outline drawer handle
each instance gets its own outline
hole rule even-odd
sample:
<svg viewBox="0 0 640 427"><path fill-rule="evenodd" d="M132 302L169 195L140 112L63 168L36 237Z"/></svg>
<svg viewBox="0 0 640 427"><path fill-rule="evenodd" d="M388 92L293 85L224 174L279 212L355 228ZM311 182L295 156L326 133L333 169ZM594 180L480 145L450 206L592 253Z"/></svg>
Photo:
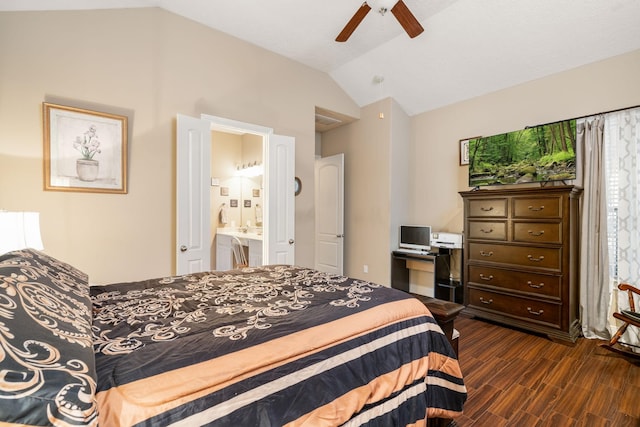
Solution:
<svg viewBox="0 0 640 427"><path fill-rule="evenodd" d="M530 281L528 281L527 284L531 287L537 289L543 288L544 287L544 283L535 284Z"/></svg>
<svg viewBox="0 0 640 427"><path fill-rule="evenodd" d="M483 211L488 212L489 212L493 210L495 208L491 207L493 206L486 208L484 206L479 208Z"/></svg>
<svg viewBox="0 0 640 427"><path fill-rule="evenodd" d="M487 304L488 305L493 303L493 299L486 300L482 297L480 297L480 302L484 304Z"/></svg>
<svg viewBox="0 0 640 427"><path fill-rule="evenodd" d="M538 207L528 206L528 209L531 211L536 211L534 212L541 211L545 208L543 204L542 206Z"/></svg>
<svg viewBox="0 0 640 427"><path fill-rule="evenodd" d="M486 230L484 229L480 229L480 231L486 234L489 234L493 232L493 229Z"/></svg>
<svg viewBox="0 0 640 427"><path fill-rule="evenodd" d="M531 255L527 255L528 259L533 262L540 262L544 260L544 256L537 257L537 258Z"/></svg>
<svg viewBox="0 0 640 427"><path fill-rule="evenodd" d="M494 254L493 253L492 251L487 252L483 251L480 251L480 255L484 257L490 257Z"/></svg>
<svg viewBox="0 0 640 427"><path fill-rule="evenodd" d="M529 230L528 233L530 235L536 237L542 236L544 234L544 230L542 230L538 232L536 232Z"/></svg>
<svg viewBox="0 0 640 427"><path fill-rule="evenodd" d="M481 273L479 277L480 277L480 279L487 281L491 281L494 277L493 275L485 276L485 275Z"/></svg>
<svg viewBox="0 0 640 427"><path fill-rule="evenodd" d="M531 314L537 316L539 316L543 314L544 312L544 310L534 311L530 308L532 307L527 307L527 311Z"/></svg>

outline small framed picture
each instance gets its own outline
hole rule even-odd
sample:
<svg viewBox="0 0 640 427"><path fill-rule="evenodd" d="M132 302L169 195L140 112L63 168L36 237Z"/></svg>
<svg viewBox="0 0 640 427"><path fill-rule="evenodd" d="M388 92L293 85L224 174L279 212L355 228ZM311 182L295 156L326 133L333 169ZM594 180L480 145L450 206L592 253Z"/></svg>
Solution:
<svg viewBox="0 0 640 427"><path fill-rule="evenodd" d="M473 138L468 138L462 139L459 141L460 147L460 166L467 165L469 164L469 145L470 141L478 138L480 137L471 137Z"/></svg>
<svg viewBox="0 0 640 427"><path fill-rule="evenodd" d="M253 197L260 197L260 189L252 189L252 193Z"/></svg>
<svg viewBox="0 0 640 427"><path fill-rule="evenodd" d="M250 199L246 199L245 201L244 199L244 207L246 208L250 208L251 206L251 201Z"/></svg>
<svg viewBox="0 0 640 427"><path fill-rule="evenodd" d="M66 191L112 193L127 194L127 117L113 114L47 103L43 105L44 151L44 189L50 191Z"/></svg>
<svg viewBox="0 0 640 427"><path fill-rule="evenodd" d="M229 188L227 187L220 187L220 196L229 196Z"/></svg>
<svg viewBox="0 0 640 427"><path fill-rule="evenodd" d="M460 165L468 165L469 163L469 139L462 139L464 140L460 140Z"/></svg>
<svg viewBox="0 0 640 427"><path fill-rule="evenodd" d="M236 199L230 199L230 207L233 208L237 208L238 206L238 200Z"/></svg>

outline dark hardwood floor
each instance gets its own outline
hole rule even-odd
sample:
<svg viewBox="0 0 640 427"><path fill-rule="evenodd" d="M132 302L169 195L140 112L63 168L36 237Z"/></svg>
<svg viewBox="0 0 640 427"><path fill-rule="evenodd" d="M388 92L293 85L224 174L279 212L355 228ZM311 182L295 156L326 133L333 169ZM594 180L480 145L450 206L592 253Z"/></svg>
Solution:
<svg viewBox="0 0 640 427"><path fill-rule="evenodd" d="M468 396L463 415L454 422L461 427L542 426L640 427L640 364L597 346L598 341L581 338L572 346L551 341L547 338L471 318L462 314L455 320L455 327L460 332L459 345L460 362L468 392Z"/></svg>

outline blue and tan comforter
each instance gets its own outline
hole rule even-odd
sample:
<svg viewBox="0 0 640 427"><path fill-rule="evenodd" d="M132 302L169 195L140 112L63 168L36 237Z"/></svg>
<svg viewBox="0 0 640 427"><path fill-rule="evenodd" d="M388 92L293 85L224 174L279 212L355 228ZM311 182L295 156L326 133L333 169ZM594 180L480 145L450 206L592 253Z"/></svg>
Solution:
<svg viewBox="0 0 640 427"><path fill-rule="evenodd" d="M405 293L368 282L297 267L276 265L225 272L213 272L91 288L95 359L98 378L97 393L100 424L107 426L209 425L214 426L323 426L352 425L386 426L425 425L425 417L453 418L461 413L466 393L458 363L450 345L428 310L417 300Z"/></svg>

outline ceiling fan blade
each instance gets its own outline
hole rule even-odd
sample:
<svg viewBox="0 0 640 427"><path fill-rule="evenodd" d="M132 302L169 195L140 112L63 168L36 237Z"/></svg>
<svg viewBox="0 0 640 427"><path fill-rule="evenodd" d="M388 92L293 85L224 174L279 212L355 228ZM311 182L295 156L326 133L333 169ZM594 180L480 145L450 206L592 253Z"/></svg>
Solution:
<svg viewBox="0 0 640 427"><path fill-rule="evenodd" d="M340 33L335 40L338 42L344 42L348 39L371 9L371 8L365 1L361 6L356 12Z"/></svg>
<svg viewBox="0 0 640 427"><path fill-rule="evenodd" d="M391 10L391 11L401 25L407 33L410 38L414 38L423 32L424 30L419 22L405 4L403 0L399 0Z"/></svg>

